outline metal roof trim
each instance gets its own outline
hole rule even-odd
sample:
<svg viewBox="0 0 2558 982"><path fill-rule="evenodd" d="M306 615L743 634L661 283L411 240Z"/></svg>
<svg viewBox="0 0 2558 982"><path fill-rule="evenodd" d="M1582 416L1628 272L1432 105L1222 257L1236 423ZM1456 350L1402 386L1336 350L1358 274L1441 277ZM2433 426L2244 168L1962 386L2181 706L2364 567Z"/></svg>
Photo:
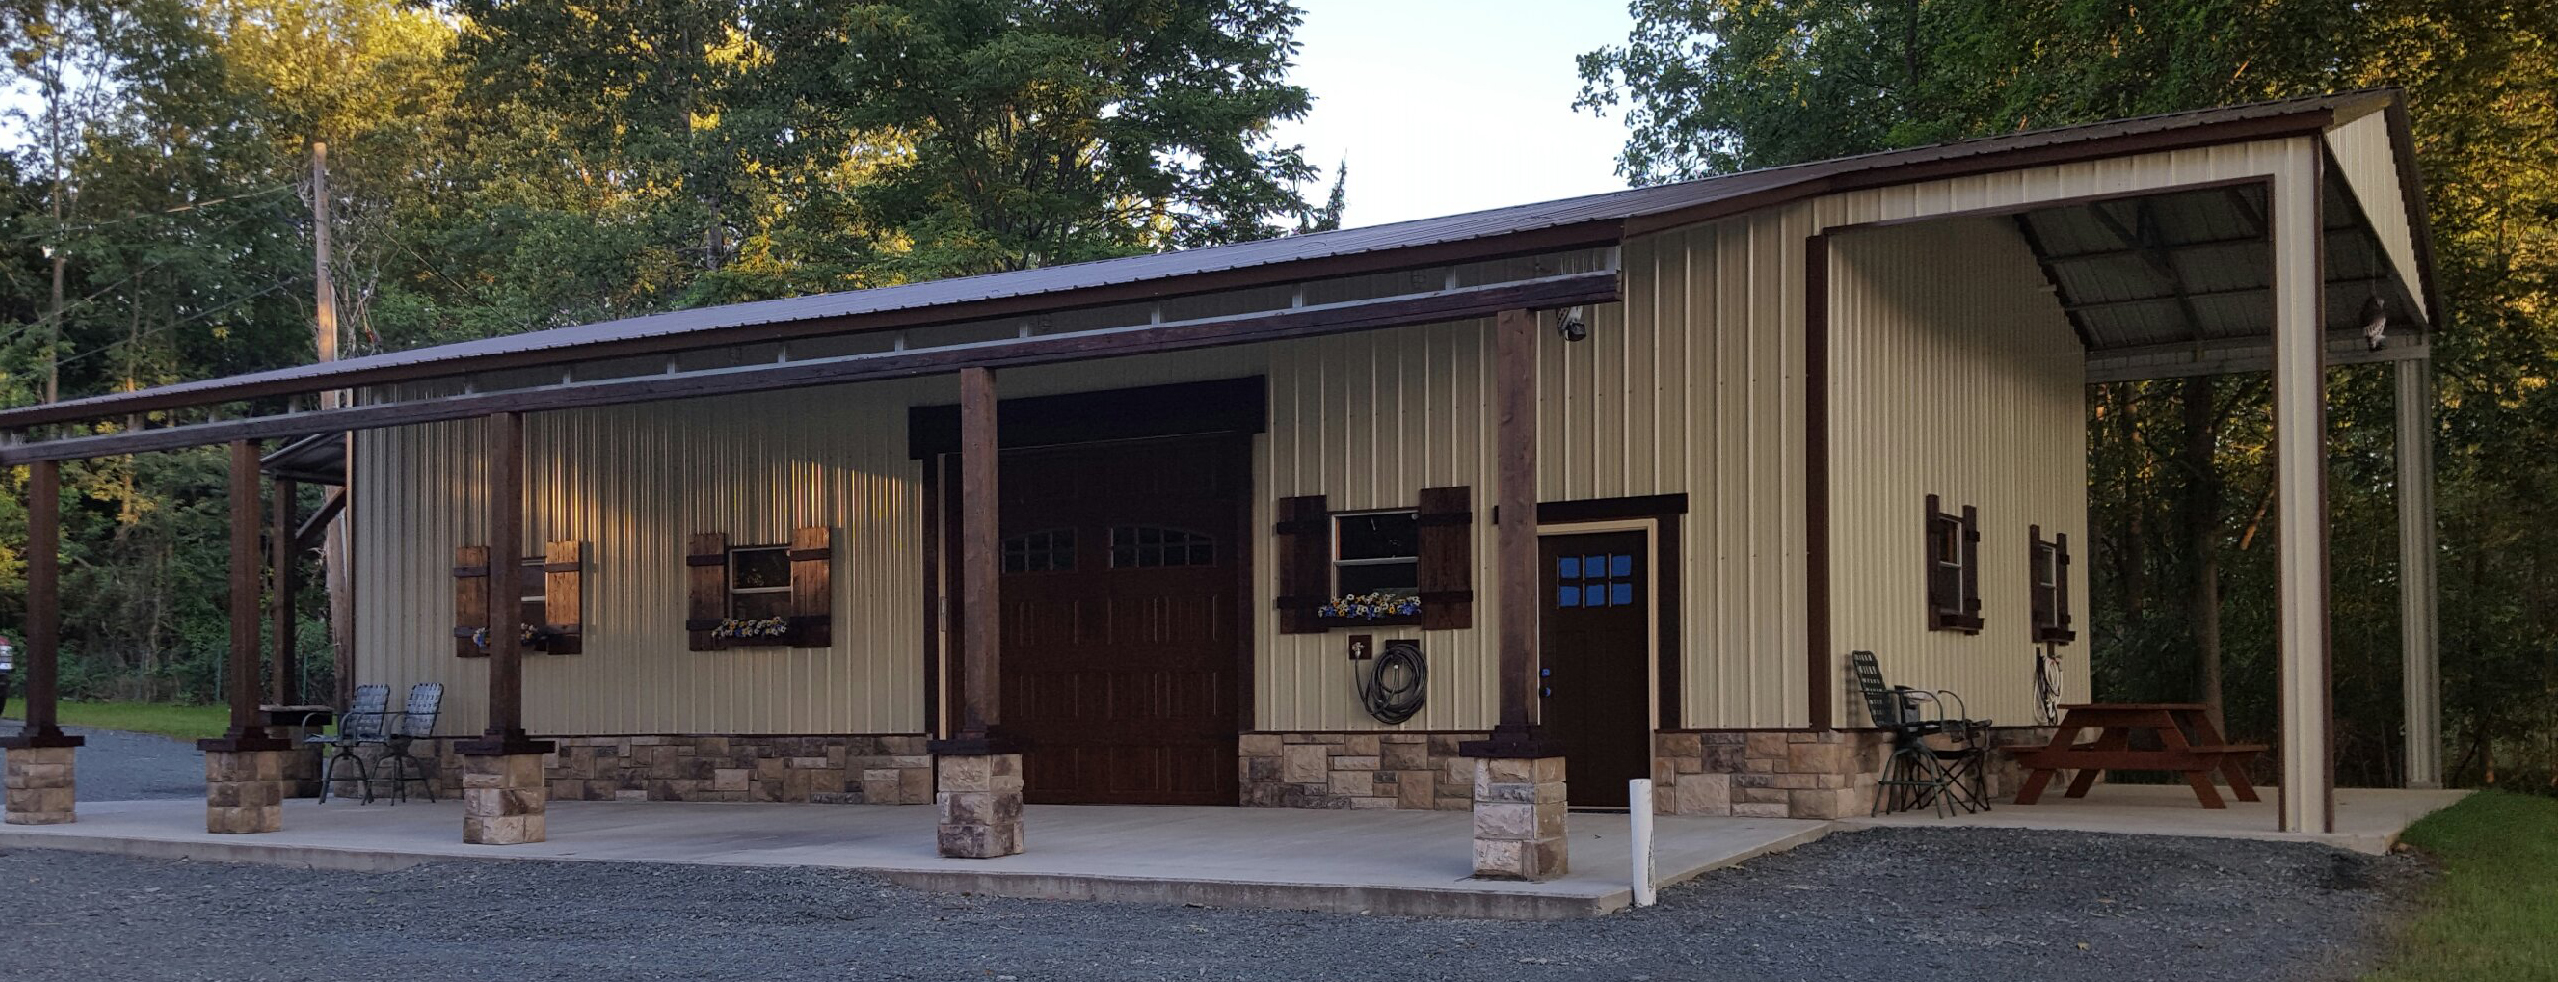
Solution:
<svg viewBox="0 0 2558 982"><path fill-rule="evenodd" d="M851 291L667 312L96 396L0 411L0 427L14 428L135 412L543 364L1015 315L1312 278L1310 266L1347 263L1362 273L1620 241L1628 235L1761 208L1830 191L1930 179L1935 168L2030 166L2013 158L2078 147L2096 158L2141 150L2115 146L2180 133L2189 144L2244 140L2269 120L2324 126L2339 107L2394 106L2395 90L2360 91L2125 119L1888 151L1448 216L1197 249Z"/></svg>

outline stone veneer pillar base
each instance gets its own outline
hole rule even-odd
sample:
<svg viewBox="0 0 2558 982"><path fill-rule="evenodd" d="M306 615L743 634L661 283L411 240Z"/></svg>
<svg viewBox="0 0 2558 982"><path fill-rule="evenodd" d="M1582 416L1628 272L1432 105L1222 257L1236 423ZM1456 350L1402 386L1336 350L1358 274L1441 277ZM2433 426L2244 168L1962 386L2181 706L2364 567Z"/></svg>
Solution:
<svg viewBox="0 0 2558 982"><path fill-rule="evenodd" d="M206 797L206 826L209 834L255 834L281 831L284 777L290 750L207 750L204 754L207 784Z"/></svg>
<svg viewBox="0 0 2558 982"><path fill-rule="evenodd" d="M1473 852L1475 876L1482 878L1539 881L1561 877L1569 871L1565 822L1567 808L1565 759L1558 757L1489 757L1475 759Z"/></svg>
<svg viewBox="0 0 2558 982"><path fill-rule="evenodd" d="M507 845L541 842L547 839L546 820L547 791L543 753L503 753L495 754L466 754L462 757L464 817L463 839L468 844Z"/></svg>
<svg viewBox="0 0 2558 982"><path fill-rule="evenodd" d="M1016 753L942 754L935 759L939 785L936 798L938 816L937 841L940 855L950 858L992 859L1024 852L1022 755Z"/></svg>
<svg viewBox="0 0 2558 982"><path fill-rule="evenodd" d="M5 822L14 825L50 825L75 823L74 747L30 747L6 750L5 781Z"/></svg>

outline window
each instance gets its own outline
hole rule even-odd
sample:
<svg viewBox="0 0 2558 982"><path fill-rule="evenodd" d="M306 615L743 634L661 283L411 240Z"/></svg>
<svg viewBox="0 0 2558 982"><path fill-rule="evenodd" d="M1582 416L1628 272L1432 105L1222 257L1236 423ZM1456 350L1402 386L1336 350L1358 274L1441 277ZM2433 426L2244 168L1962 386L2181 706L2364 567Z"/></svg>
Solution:
<svg viewBox="0 0 2558 982"><path fill-rule="evenodd" d="M787 547L775 545L735 547L729 551L729 590L728 617L737 620L760 620L790 616L792 612L791 570Z"/></svg>
<svg viewBox="0 0 2558 982"><path fill-rule="evenodd" d="M1002 572L1009 573L1072 571L1076 564L1076 534L1073 528L1060 528L1023 533L1004 540L1001 546Z"/></svg>
<svg viewBox="0 0 2558 982"><path fill-rule="evenodd" d="M547 626L547 594L546 563L543 557L526 557L520 563L517 592L520 624L539 630Z"/></svg>
<svg viewBox="0 0 2558 982"><path fill-rule="evenodd" d="M1140 526L1124 526L1110 528L1110 566L1116 569L1215 565L1214 541L1206 535L1179 529Z"/></svg>
<svg viewBox="0 0 2558 982"><path fill-rule="evenodd" d="M1593 554L1557 557L1555 606L1559 608L1592 608L1633 606L1637 603L1634 556L1630 554Z"/></svg>
<svg viewBox="0 0 2558 982"><path fill-rule="evenodd" d="M1336 595L1383 593L1399 596L1417 596L1420 528L1415 510L1339 514L1335 516L1334 557Z"/></svg>
<svg viewBox="0 0 2558 982"><path fill-rule="evenodd" d="M2052 540L2043 539L2039 526L2030 526L2029 531L2032 611L2034 640L2039 643L2068 643L2075 638L2069 606L2068 571L2070 560L2066 534L2056 534Z"/></svg>
<svg viewBox="0 0 2558 982"><path fill-rule="evenodd" d="M1978 589L1977 509L1965 505L1957 514L1944 511L1938 495L1927 496L1926 557L1926 586L1930 629L1977 633L1983 625Z"/></svg>

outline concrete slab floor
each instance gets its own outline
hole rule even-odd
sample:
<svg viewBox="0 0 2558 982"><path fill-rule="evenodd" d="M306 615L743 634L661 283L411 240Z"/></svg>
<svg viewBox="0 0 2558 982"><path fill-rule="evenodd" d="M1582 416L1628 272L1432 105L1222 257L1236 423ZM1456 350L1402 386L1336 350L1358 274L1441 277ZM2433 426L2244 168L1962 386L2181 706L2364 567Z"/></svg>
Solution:
<svg viewBox="0 0 2558 982"><path fill-rule="evenodd" d="M2261 801L2250 803L2228 798L2226 809L2203 809L2188 786L2116 784L2098 784L2085 798L2069 799L2056 787L2031 806L2002 801L1986 812L1942 818L1928 811L1843 820L1850 827L1897 826L1964 826L2133 834L2175 835L2315 842L2369 854L2387 853L2404 829L2425 815L2455 803L2469 792L2457 790L2337 789L2334 833L2289 833L2277 831L2274 804L2277 788L2259 787Z"/></svg>
<svg viewBox="0 0 2558 982"><path fill-rule="evenodd" d="M0 828L0 845L88 850L151 858L257 862L357 870L387 870L439 859L610 861L826 867L866 870L917 888L1011 896L1520 919L1584 916L1625 908L1631 893L1627 817L1616 814L1571 815L1571 875L1542 884L1471 879L1470 813L1385 810L1336 811L1189 807L1033 806L1026 810L1027 853L995 860L950 860L935 855L931 807L649 802L560 802L550 805L547 842L514 846L464 845L459 804L289 801L281 832L255 835L207 835L200 801L82 803L76 825ZM1663 885L1817 839L1835 826L1817 821L1662 817L1656 819L1656 875Z"/></svg>

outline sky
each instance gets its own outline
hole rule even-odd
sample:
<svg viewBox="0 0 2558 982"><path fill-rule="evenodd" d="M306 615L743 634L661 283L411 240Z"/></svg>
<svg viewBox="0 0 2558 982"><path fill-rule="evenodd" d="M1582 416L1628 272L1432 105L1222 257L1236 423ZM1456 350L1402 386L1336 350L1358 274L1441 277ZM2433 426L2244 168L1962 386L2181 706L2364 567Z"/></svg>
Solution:
<svg viewBox="0 0 2558 982"><path fill-rule="evenodd" d="M1303 144L1309 162L1324 168L1324 185L1307 190L1318 203L1328 188L1332 167L1346 159L1349 174L1344 226L1375 225L1625 188L1614 167L1624 136L1623 120L1571 109L1580 87L1574 58L1602 46L1624 43L1632 23L1622 0L1298 0L1305 17L1296 37L1302 46L1291 78L1315 96L1309 117L1278 129L1279 142Z"/></svg>

